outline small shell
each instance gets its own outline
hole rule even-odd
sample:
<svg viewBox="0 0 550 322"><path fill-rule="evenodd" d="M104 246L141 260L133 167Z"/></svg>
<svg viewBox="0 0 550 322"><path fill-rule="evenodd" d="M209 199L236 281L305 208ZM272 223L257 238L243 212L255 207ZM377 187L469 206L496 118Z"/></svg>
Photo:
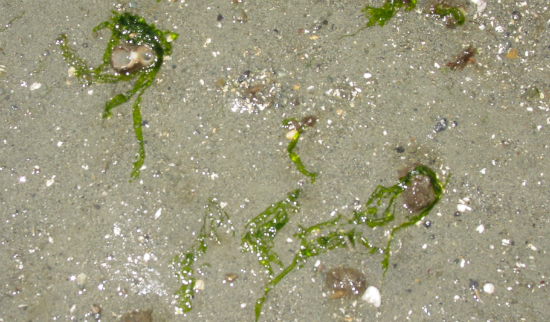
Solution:
<svg viewBox="0 0 550 322"><path fill-rule="evenodd" d="M362 297L362 299L366 301L376 307L380 307L381 303L381 295L379 289L374 286L369 286L364 293Z"/></svg>
<svg viewBox="0 0 550 322"><path fill-rule="evenodd" d="M495 290L495 288L494 284L490 283L485 283L483 286L483 290L484 292L489 294L493 294Z"/></svg>
<svg viewBox="0 0 550 322"><path fill-rule="evenodd" d="M154 51L150 48L146 46L142 45L137 47L136 52L138 54L138 58L139 62L142 66L142 67L146 67L152 64L156 61L156 56Z"/></svg>
<svg viewBox="0 0 550 322"><path fill-rule="evenodd" d="M130 73L138 70L144 67L148 67L156 61L156 55L152 49L144 45L137 46L125 44L123 45L118 45L113 49L110 62L112 68L119 73Z"/></svg>

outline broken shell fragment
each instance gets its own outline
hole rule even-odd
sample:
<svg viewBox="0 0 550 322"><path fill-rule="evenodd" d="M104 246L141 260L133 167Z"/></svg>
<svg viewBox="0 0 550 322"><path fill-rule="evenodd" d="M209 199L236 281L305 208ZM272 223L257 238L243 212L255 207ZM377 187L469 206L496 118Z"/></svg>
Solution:
<svg viewBox="0 0 550 322"><path fill-rule="evenodd" d="M381 303L381 295L379 289L374 286L369 286L366 290L362 296L362 299L376 307L380 307Z"/></svg>
<svg viewBox="0 0 550 322"><path fill-rule="evenodd" d="M130 73L151 65L156 61L156 56L154 51L147 46L143 45L138 45L140 46L124 44L125 45L117 45L112 51L110 63L112 68L119 73Z"/></svg>

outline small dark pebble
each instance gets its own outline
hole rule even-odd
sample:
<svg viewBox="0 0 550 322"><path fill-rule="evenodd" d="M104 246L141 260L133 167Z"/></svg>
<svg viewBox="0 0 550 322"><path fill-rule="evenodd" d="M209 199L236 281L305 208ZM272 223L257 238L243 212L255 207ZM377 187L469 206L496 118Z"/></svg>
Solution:
<svg viewBox="0 0 550 322"><path fill-rule="evenodd" d="M447 126L447 120L448 119L444 118L440 120L439 120L434 127L434 132L437 133L446 130Z"/></svg>
<svg viewBox="0 0 550 322"><path fill-rule="evenodd" d="M457 210L454 214L455 217L457 217L461 216L461 213L458 211Z"/></svg>
<svg viewBox="0 0 550 322"><path fill-rule="evenodd" d="M239 77L237 80L239 83L243 82L247 79L250 74L250 70L246 70L248 71L243 72Z"/></svg>
<svg viewBox="0 0 550 322"><path fill-rule="evenodd" d="M423 223L424 227L429 228L431 227L432 223L432 221L428 220Z"/></svg>
<svg viewBox="0 0 550 322"><path fill-rule="evenodd" d="M406 150L402 147L400 146L396 148L395 149L397 153L402 153Z"/></svg>
<svg viewBox="0 0 550 322"><path fill-rule="evenodd" d="M87 48L88 46L88 44L86 43L84 43L83 42L82 47Z"/></svg>
<svg viewBox="0 0 550 322"><path fill-rule="evenodd" d="M12 105L11 108L15 110L19 109L18 108L18 106L16 105Z"/></svg>
<svg viewBox="0 0 550 322"><path fill-rule="evenodd" d="M479 288L479 283L477 281L470 279L469 284L469 288L470 290L474 290Z"/></svg>
<svg viewBox="0 0 550 322"><path fill-rule="evenodd" d="M217 21L219 21L223 20L223 17L220 13L217 17Z"/></svg>
<svg viewBox="0 0 550 322"><path fill-rule="evenodd" d="M517 11L513 11L512 14L512 19L516 21L519 21L521 18L521 14Z"/></svg>

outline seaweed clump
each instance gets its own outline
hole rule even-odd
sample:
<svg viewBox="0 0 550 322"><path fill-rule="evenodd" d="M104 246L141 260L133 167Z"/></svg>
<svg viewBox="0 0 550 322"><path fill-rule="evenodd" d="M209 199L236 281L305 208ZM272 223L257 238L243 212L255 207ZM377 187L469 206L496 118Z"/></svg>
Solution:
<svg viewBox="0 0 550 322"><path fill-rule="evenodd" d="M428 12L433 16L443 20L445 23L446 27L452 29L465 23L465 18L464 9L465 5L464 1L442 0L434 0L429 3L428 8Z"/></svg>
<svg viewBox="0 0 550 322"><path fill-rule="evenodd" d="M86 86L96 83L115 83L121 81L127 81L137 78L133 87L125 93L118 94L113 97L105 104L103 118L110 118L112 109L126 102L136 95L133 107L133 124L135 135L139 145L131 176L133 180L138 177L145 158L144 142L142 130L142 121L140 107L141 97L144 92L153 82L162 65L164 56L171 54L171 42L177 38L178 34L168 31L161 31L152 24L147 24L143 18L129 13L119 14L113 11L114 16L110 20L102 22L91 30L95 33L107 28L112 32L103 56L102 62L97 68L90 68L69 45L66 34L61 34L57 41L63 56L70 66L70 73L78 78L81 83ZM113 52L122 46L140 46L151 49L154 53L154 61L136 70L117 72L113 73L110 69Z"/></svg>
<svg viewBox="0 0 550 322"><path fill-rule="evenodd" d="M369 20L364 28L365 28L377 25L383 27L387 21L389 21L394 15L397 10L404 7L405 11L409 11L415 8L417 1L415 0L386 0L384 4L380 8L369 6L367 6L361 11L365 13L365 17Z"/></svg>
<svg viewBox="0 0 550 322"><path fill-rule="evenodd" d="M262 296L255 301L255 321L258 321L268 295L282 279L294 270L304 266L309 258L321 255L331 250L350 248L358 250L362 249L371 255L381 254L383 258L381 262L384 277L388 269L391 250L391 243L398 230L414 225L424 218L441 199L448 179L443 184L432 169L422 165L418 165L400 178L398 183L390 187L378 186L371 194L362 211L356 210L348 217L338 213L333 219L306 227L299 225L297 231L293 236L300 244L291 261L285 266L274 247L275 239L291 220L292 214L297 213L300 207L298 200L301 190L297 189L287 194L285 198L272 204L246 224L245 231L241 237L241 252L254 254L260 264L269 274ZM191 311L196 280L193 267L198 258L206 253L208 239L219 242L216 231L219 226L231 224L229 218L217 203L210 203L202 228L197 239L189 251L181 256L177 256L174 260L180 267L178 275L183 283L176 294L181 309L185 312ZM326 286L333 291L331 298L350 297L358 296L365 292L366 282L364 275L355 269L340 267L330 271L327 275ZM411 187L415 186L414 182L422 183L423 187L432 190L433 198L422 200L415 205L417 212L408 216L395 216L397 198ZM377 245L363 234L369 229L373 230L378 226L383 227L389 226L386 240ZM272 265L277 265L280 269L277 275Z"/></svg>
<svg viewBox="0 0 550 322"><path fill-rule="evenodd" d="M359 246L372 255L377 254L384 254L381 262L384 277L388 269L391 251L391 242L398 231L415 224L422 220L439 201L443 194L446 183L442 183L428 166L418 165L398 180L397 184L391 187L377 186L366 203L363 211L355 211L349 219L340 214L331 220L319 223L309 227L299 226L298 232L293 237L300 241L300 246L290 264L284 268L273 250L268 248L273 245L274 234L260 233L264 231L279 231L290 221L288 216L283 220L273 217L263 225L246 225L250 229L243 239L243 251L249 251L256 254L264 268L266 259L277 258L276 263L281 266L282 270L278 275L273 276L273 270L269 270L270 278L265 287L263 296L256 301L255 310L255 321L259 319L263 305L270 291L288 274L296 268L303 267L308 258L321 255L331 250L350 247L354 249ZM396 212L395 201L419 175L428 177L433 193L433 199L412 215L396 221L395 210ZM366 227L373 229L379 226L386 226L392 224L385 244L375 245L364 235L361 229ZM254 244L259 242L268 247L260 252L255 251ZM254 222L272 212L266 211L250 221ZM246 237L251 234L257 237L257 242ZM359 290L364 286L357 284L354 289ZM347 293L343 288L340 292L343 296ZM299 189L291 194L298 194ZM270 223L272 229L268 228Z"/></svg>

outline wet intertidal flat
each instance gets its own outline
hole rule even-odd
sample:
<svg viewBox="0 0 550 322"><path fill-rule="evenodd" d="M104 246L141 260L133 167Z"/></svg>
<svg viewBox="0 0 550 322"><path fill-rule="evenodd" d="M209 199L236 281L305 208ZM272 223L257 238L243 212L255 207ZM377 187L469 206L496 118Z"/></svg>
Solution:
<svg viewBox="0 0 550 322"><path fill-rule="evenodd" d="M130 1L113 4L75 0L61 6L27 2L0 3L0 113L4 126L0 134L0 192L2 285L7 289L0 301L0 320L7 321L196 321L329 321L443 320L524 321L549 320L546 308L548 235L547 210L548 137L550 129L550 88L547 81L550 8L541 0L517 2L475 0L269 1Z"/></svg>

